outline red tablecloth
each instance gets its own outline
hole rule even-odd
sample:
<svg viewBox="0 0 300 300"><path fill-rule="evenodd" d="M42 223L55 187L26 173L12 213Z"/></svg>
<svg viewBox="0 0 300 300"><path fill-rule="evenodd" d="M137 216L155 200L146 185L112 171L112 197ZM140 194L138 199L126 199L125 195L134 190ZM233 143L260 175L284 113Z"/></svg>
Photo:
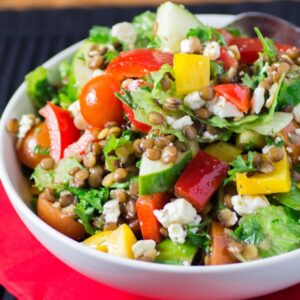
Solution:
<svg viewBox="0 0 300 300"><path fill-rule="evenodd" d="M0 283L3 286L20 300L46 300L100 299L145 300L147 299L114 289L98 283L83 276L62 263L46 250L31 234L25 227L13 209L6 195L1 183L0 184ZM261 300L299 299L300 291L300 285L298 285L277 293L263 297L257 298Z"/></svg>

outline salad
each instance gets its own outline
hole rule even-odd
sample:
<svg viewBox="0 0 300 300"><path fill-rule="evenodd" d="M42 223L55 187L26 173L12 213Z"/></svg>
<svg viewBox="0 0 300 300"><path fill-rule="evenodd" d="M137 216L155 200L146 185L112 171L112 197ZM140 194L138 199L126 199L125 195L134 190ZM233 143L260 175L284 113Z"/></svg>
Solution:
<svg viewBox="0 0 300 300"><path fill-rule="evenodd" d="M149 262L180 265L216 265L252 261L277 255L300 248L300 51L292 45L283 45L263 36L258 28L254 28L258 38L249 38L234 28L213 28L205 25L181 5L166 2L159 7L156 13L147 11L135 17L132 22L119 23L110 28L95 25L71 59L59 65L59 79L41 65L26 76L27 92L37 112L8 120L7 131L16 136L16 153L32 186L32 205L41 219L63 234L91 248L117 256Z"/></svg>

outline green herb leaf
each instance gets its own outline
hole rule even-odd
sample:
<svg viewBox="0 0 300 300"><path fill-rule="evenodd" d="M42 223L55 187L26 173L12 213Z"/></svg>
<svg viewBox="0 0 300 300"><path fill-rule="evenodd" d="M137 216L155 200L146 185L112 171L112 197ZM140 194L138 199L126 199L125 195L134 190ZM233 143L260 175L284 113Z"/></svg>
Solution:
<svg viewBox="0 0 300 300"><path fill-rule="evenodd" d="M224 69L221 65L214 61L210 61L210 67L211 79L217 79L221 77L224 73Z"/></svg>
<svg viewBox="0 0 300 300"><path fill-rule="evenodd" d="M54 87L53 88L47 78L48 72L45 68L40 66L25 76L25 80L28 94L34 105L37 109L41 108L42 107L56 95L56 91Z"/></svg>
<svg viewBox="0 0 300 300"><path fill-rule="evenodd" d="M293 80L286 83L284 83L282 90L280 93L278 101L278 109L282 109L281 108L289 105L294 106L295 106L300 103L300 92L299 94L300 88L300 79L295 79L297 80Z"/></svg>
<svg viewBox="0 0 300 300"><path fill-rule="evenodd" d="M238 28L230 26L226 26L228 27L223 28L235 37L242 37L243 35L242 33Z"/></svg>
<svg viewBox="0 0 300 300"><path fill-rule="evenodd" d="M250 151L249 151L247 156L247 160L245 161L241 155L237 156L237 158L230 163L231 167L232 167L228 172L229 177L225 179L224 184L225 185L230 182L234 180L235 180L236 175L237 173L241 173L254 172L258 170L253 165L255 153Z"/></svg>
<svg viewBox="0 0 300 300"><path fill-rule="evenodd" d="M34 154L45 155L49 155L50 151L49 147L45 148L42 148L41 145L36 145L34 149Z"/></svg>
<svg viewBox="0 0 300 300"><path fill-rule="evenodd" d="M223 45L227 44L226 43L223 37L217 30L212 27L208 26L203 26L205 27L199 27L193 28L189 30L186 36L188 37L192 37L194 36L198 37L201 42L216 40L219 44Z"/></svg>
<svg viewBox="0 0 300 300"><path fill-rule="evenodd" d="M110 28L102 26L93 26L89 32L89 40L96 43L103 44L108 43L110 40Z"/></svg>
<svg viewBox="0 0 300 300"><path fill-rule="evenodd" d="M269 136L266 136L266 144L269 146L274 146L280 148L284 146L284 141L281 139L275 139L275 140Z"/></svg>
<svg viewBox="0 0 300 300"><path fill-rule="evenodd" d="M274 43L271 39L263 37L263 36L260 30L256 27L254 27L254 31L255 31L258 37L262 44L264 53L267 57L268 58L270 63L274 62L277 56L277 50Z"/></svg>

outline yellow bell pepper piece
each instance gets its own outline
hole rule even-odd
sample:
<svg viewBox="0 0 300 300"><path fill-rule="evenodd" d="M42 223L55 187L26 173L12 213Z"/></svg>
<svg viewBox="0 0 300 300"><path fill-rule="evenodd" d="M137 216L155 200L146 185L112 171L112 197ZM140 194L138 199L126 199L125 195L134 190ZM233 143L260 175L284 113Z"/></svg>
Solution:
<svg viewBox="0 0 300 300"><path fill-rule="evenodd" d="M85 240L83 244L94 249L111 254L117 256L127 258L135 258L131 249L133 245L137 240L135 236L130 228L127 224L121 224L116 230L112 231L107 231L99 232Z"/></svg>
<svg viewBox="0 0 300 300"><path fill-rule="evenodd" d="M238 173L236 176L236 182L238 193L242 195L245 194L253 195L254 194L265 194L280 193L289 192L291 189L291 179L287 154L285 153L284 157L280 162L273 163L274 171L268 174L257 174L248 178L245 173Z"/></svg>
<svg viewBox="0 0 300 300"><path fill-rule="evenodd" d="M108 248L106 242L108 238L112 233L112 231L103 231L97 233L83 241L83 243L84 245L102 252L108 252Z"/></svg>
<svg viewBox="0 0 300 300"><path fill-rule="evenodd" d="M208 86L210 78L210 59L206 56L195 54L185 54L179 53L174 55L173 66L174 64L174 71L176 83L176 90L179 95L186 94L198 90L202 86Z"/></svg>
<svg viewBox="0 0 300 300"><path fill-rule="evenodd" d="M130 228L127 224L122 224L115 230L109 236L107 240L108 253L117 256L127 258L134 258L134 256L131 248L137 241L137 240L134 234Z"/></svg>
<svg viewBox="0 0 300 300"><path fill-rule="evenodd" d="M222 161L229 163L235 159L236 159L236 157L242 153L241 149L235 146L225 142L220 141L220 142L215 143L211 144L204 149L204 151L217 158Z"/></svg>

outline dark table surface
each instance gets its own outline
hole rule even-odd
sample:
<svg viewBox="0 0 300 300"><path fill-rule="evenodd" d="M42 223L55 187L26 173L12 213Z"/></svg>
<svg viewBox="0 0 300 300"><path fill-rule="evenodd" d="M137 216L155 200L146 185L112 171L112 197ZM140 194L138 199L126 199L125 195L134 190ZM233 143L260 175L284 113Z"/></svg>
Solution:
<svg viewBox="0 0 300 300"><path fill-rule="evenodd" d="M20 12L10 11L0 11L0 110L1 116L7 102L13 93L23 80L26 73L44 62L52 56L68 46L86 37L91 26L100 24L109 26L117 22L127 20L131 20L133 16L147 9L146 7L115 8L104 8L72 9L60 10L33 10ZM234 14L247 11L258 11L270 13L286 19L300 26L300 20L299 16L300 8L300 2L284 1L279 2L267 3L257 3L201 5L189 7L194 13L211 13ZM13 299L0 285L0 299L7 300Z"/></svg>

